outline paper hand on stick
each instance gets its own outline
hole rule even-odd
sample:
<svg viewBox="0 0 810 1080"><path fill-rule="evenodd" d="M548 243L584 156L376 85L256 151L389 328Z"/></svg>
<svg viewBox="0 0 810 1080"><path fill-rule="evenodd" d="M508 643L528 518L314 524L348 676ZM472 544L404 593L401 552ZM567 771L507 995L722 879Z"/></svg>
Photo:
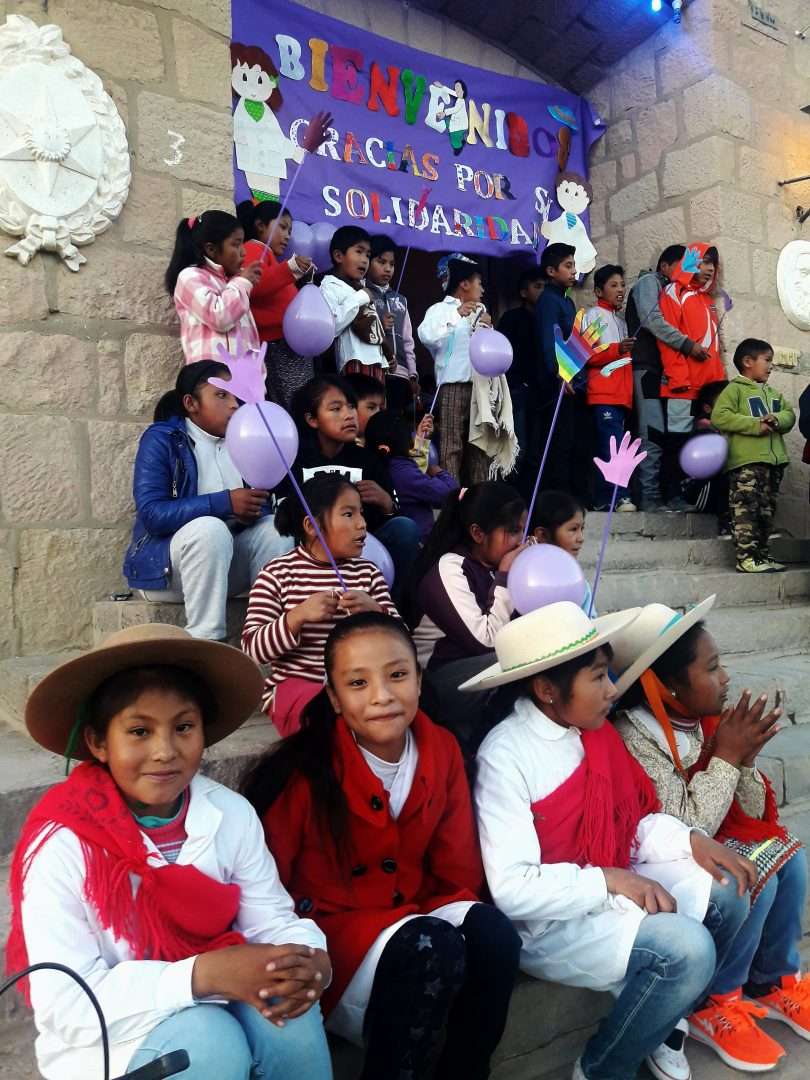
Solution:
<svg viewBox="0 0 810 1080"><path fill-rule="evenodd" d="M623 357L609 363L600 369L600 374L605 377L609 377L613 372L631 364L632 362L632 357Z"/></svg>
<svg viewBox="0 0 810 1080"><path fill-rule="evenodd" d="M683 274L690 276L698 272L700 261L700 249L696 246L688 247L681 261L680 269Z"/></svg>
<svg viewBox="0 0 810 1080"><path fill-rule="evenodd" d="M330 126L333 120L332 115L326 111L322 111L315 114L310 120L302 140L303 148L310 153L315 153L322 144L327 140Z"/></svg>
<svg viewBox="0 0 810 1080"><path fill-rule="evenodd" d="M627 486L629 480L636 468L647 456L646 451L638 452L641 445L641 438L631 442L632 437L630 433L626 431L618 448L614 435L610 439L610 456L608 461L604 461L598 458L593 459L607 482L623 487Z"/></svg>
<svg viewBox="0 0 810 1080"><path fill-rule="evenodd" d="M230 354L220 343L217 347L220 359L229 369L231 373L230 380L214 377L207 380L213 385L232 394L241 401L247 404L255 404L266 400L265 380L263 370L267 343L263 343L259 350L242 348L241 335L237 334L235 355Z"/></svg>
<svg viewBox="0 0 810 1080"><path fill-rule="evenodd" d="M585 313L584 309L580 309L576 315L571 334L568 339L564 339L558 325L554 326L555 352L560 377L568 383L583 369L592 355L605 349L609 346L600 342L601 335L605 329L605 325L600 319L596 319L583 332L582 325Z"/></svg>

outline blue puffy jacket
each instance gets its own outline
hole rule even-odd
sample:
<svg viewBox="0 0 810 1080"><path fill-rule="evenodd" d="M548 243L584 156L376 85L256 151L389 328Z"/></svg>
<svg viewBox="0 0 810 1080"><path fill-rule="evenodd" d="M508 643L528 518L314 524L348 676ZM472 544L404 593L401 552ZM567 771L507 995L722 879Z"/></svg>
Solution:
<svg viewBox="0 0 810 1080"><path fill-rule="evenodd" d="M197 466L183 417L174 417L168 420L154 423L142 435L135 461L133 487L136 515L132 539L124 559L123 572L131 588L159 590L168 588L171 571L170 544L173 534L190 521L203 516L210 516L225 519L233 514L228 490L202 495L197 494Z"/></svg>

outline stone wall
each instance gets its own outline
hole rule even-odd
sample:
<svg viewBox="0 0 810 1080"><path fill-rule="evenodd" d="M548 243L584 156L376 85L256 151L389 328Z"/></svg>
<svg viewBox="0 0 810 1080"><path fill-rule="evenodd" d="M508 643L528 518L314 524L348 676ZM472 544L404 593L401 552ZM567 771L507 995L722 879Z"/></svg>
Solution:
<svg viewBox="0 0 810 1080"><path fill-rule="evenodd" d="M749 13L748 0L695 0L685 12L681 26L670 23L616 64L612 74L588 95L609 123L607 134L593 150L591 177L595 192L592 224L601 261L617 258L633 281L639 270L654 264L663 246L679 240L700 239L717 244L722 261L722 283L735 302L721 329L729 370L734 347L745 336L764 337L774 345L804 352L798 369L775 372L772 381L796 403L810 369L810 336L791 325L783 315L776 293L776 263L780 249L790 240L810 233L796 223L795 205L810 205L810 183L779 189L777 180L810 172L810 118L799 110L810 102L810 41L798 41L793 32L810 21L807 4L799 0L768 0L763 6L775 14L788 42L784 45L742 24ZM790 440L793 465L787 475L780 511L782 521L797 535L807 535L810 519L807 498L808 473L799 463L803 442L796 432Z"/></svg>
<svg viewBox="0 0 810 1080"><path fill-rule="evenodd" d="M137 442L159 395L173 383L181 356L173 309L161 286L178 218L212 207L232 207L229 66L230 0L0 0L0 22L13 13L60 26L72 51L101 77L125 121L134 171L129 199L119 220L85 252L88 261L78 274L70 273L53 256L37 256L28 268L0 256L0 352L4 373L0 391L0 656L28 655L90 644L91 603L121 588L120 563L131 525L131 470ZM392 0L343 0L338 14L348 22L418 48L511 75L540 79L534 72L455 25ZM308 6L337 15L329 0L315 0ZM0 233L3 248L13 241Z"/></svg>

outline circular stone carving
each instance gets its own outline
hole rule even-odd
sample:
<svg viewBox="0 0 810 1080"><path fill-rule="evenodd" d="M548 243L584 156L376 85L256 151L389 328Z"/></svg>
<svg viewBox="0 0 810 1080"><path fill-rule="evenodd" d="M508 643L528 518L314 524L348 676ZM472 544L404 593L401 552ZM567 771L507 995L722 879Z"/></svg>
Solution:
<svg viewBox="0 0 810 1080"><path fill-rule="evenodd" d="M801 330L810 331L810 240L794 240L785 245L779 256L777 267L777 284L779 299L784 313L790 322Z"/></svg>
<svg viewBox="0 0 810 1080"><path fill-rule="evenodd" d="M25 266L39 249L57 252L74 272L86 261L76 246L90 244L120 213L130 189L130 161L124 126L116 107L97 76L71 54L57 25L38 26L26 17L12 14L0 28L0 228L23 239L5 251Z"/></svg>

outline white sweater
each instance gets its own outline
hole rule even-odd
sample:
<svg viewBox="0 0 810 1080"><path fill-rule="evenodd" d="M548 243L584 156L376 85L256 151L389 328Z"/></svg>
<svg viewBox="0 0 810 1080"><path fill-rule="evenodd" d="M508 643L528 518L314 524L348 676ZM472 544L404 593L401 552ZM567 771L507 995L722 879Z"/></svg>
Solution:
<svg viewBox="0 0 810 1080"><path fill-rule="evenodd" d="M85 979L99 1000L109 1030L112 1076L123 1075L134 1052L151 1030L174 1013L195 1004L190 985L195 956L179 962L134 960L128 945L100 927L94 911L84 898L84 861L77 835L63 827L45 843L34 859L26 879L22 909L23 926L30 963L53 961L68 965ZM326 940L314 922L296 917L292 900L281 883L274 860L267 850L262 825L246 799L200 774L192 780L186 822L187 837L176 862L193 866L217 881L240 885L241 905L234 927L251 943L296 943L324 949ZM103 1074L99 1022L87 996L76 983L60 973L37 973L31 977L31 992L38 1037L35 1044L38 1067L45 1080L87 1080ZM148 837L142 834L154 865L166 862Z"/></svg>
<svg viewBox="0 0 810 1080"><path fill-rule="evenodd" d="M376 314L368 293L363 289L356 290L346 282L332 274L326 274L321 282L320 290L335 319L335 351L337 368L340 372L350 360L355 360L367 366L381 364L385 367L387 362L382 350L384 332L378 316L379 328L379 343L373 344L362 340L351 328L352 323L362 308L369 307Z"/></svg>

